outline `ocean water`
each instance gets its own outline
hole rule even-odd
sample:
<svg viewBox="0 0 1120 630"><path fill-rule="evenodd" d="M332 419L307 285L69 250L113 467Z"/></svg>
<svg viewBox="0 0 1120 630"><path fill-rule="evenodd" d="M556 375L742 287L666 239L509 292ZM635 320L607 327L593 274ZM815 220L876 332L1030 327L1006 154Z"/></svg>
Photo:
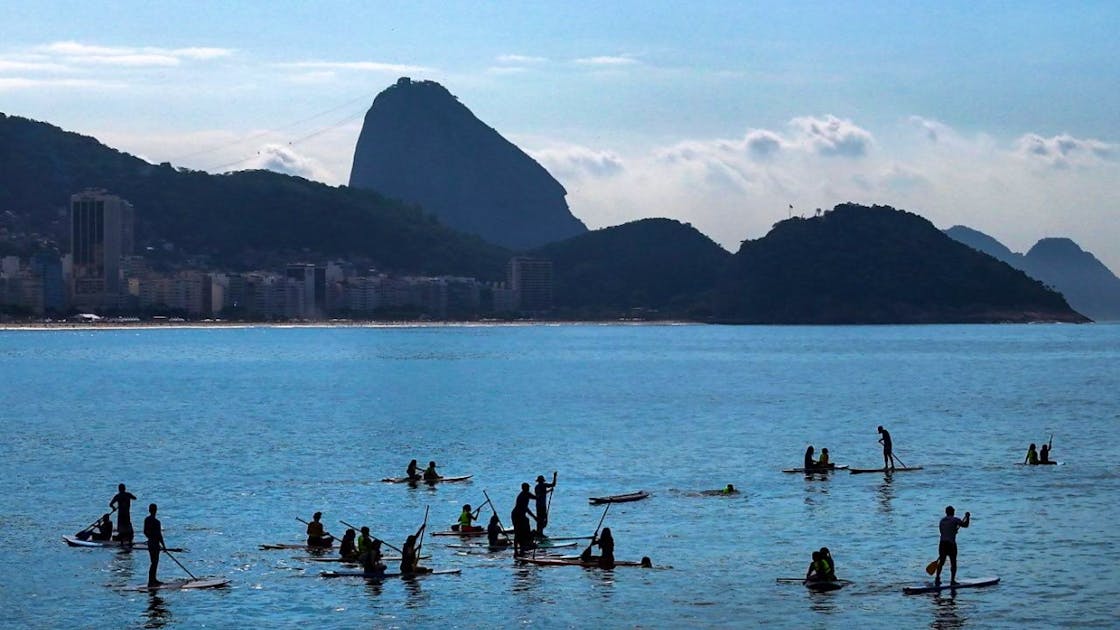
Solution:
<svg viewBox="0 0 1120 630"><path fill-rule="evenodd" d="M166 329L0 331L0 603L8 627L56 628L433 627L828 627L903 628L1117 626L1120 622L1120 465L1120 326L719 327L715 326L531 325L506 326ZM651 499L613 506L606 517L620 560L650 556L658 568L608 571L517 566L507 555L461 555L442 538L425 538L429 567L462 569L462 574L378 583L317 577L328 565L300 561L301 551L259 551L258 544L303 540L301 519L321 510L329 529L341 535L340 519L370 526L374 534L399 546L430 509L430 529L447 529L463 503L481 504L487 490L506 524L519 483L559 471L549 530L554 535L591 535L604 511L586 497L646 489ZM61 540L102 514L120 481L138 496L132 519L139 528L149 502L158 503L168 545L188 548L175 556L195 575L231 577L229 589L151 595L125 590L146 580L147 553L68 548ZM961 578L1001 575L999 586L942 595L904 596L901 587L926 579L923 569L937 554L937 522L948 503L973 514L972 527L959 534ZM810 478L779 471L800 464L806 444L829 448L833 461L859 467L881 466L878 424L891 430L899 459L923 471ZM817 595L774 578L803 576L812 549L830 546L841 576L854 583L838 592ZM377 481L401 474L411 458L437 461L444 474L474 474L468 483L415 488ZM1058 467L1018 467L1028 444L1052 436ZM701 495L729 482L744 490L734 498ZM164 557L161 578L186 576Z"/></svg>

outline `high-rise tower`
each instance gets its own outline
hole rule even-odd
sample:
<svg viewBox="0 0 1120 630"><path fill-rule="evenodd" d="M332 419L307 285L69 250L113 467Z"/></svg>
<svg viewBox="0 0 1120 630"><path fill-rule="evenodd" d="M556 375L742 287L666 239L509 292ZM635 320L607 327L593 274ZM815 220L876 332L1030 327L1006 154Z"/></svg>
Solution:
<svg viewBox="0 0 1120 630"><path fill-rule="evenodd" d="M73 259L73 305L79 308L116 308L121 291L120 286L121 256L132 254L134 210L129 202L103 190L89 189L71 196L70 215L70 249Z"/></svg>

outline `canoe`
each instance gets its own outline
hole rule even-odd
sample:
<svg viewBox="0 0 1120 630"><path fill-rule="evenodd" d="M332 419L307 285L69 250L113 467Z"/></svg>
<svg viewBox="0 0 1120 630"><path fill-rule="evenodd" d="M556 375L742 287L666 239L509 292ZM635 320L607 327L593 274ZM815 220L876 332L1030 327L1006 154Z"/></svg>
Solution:
<svg viewBox="0 0 1120 630"><path fill-rule="evenodd" d="M592 568L597 568L598 564L596 560L584 562L578 558L564 557L546 557L518 556L514 559L519 562L541 566L580 566ZM615 561L615 567L641 567L642 563L639 561Z"/></svg>
<svg viewBox="0 0 1120 630"><path fill-rule="evenodd" d="M826 468L817 468L815 467L810 469L800 468L783 469L782 472L787 473L826 473L838 470L845 470L849 469L849 465L837 465Z"/></svg>
<svg viewBox="0 0 1120 630"><path fill-rule="evenodd" d="M590 504L595 505L599 505L609 503L616 503L638 501L649 497L651 495L646 491L645 490L624 494L599 497L591 497L588 499Z"/></svg>
<svg viewBox="0 0 1120 630"><path fill-rule="evenodd" d="M1000 583L1000 578L995 576L969 580L961 580L954 584L950 583L935 584L932 582L926 582L918 585L903 587L903 594L917 594L938 592L946 590L953 590L967 588L976 588L990 586Z"/></svg>
<svg viewBox="0 0 1120 630"><path fill-rule="evenodd" d="M922 466L916 466L914 467L900 467L893 469L882 468L870 469L849 469L850 474L871 473L889 473L924 470Z"/></svg>
<svg viewBox="0 0 1120 630"><path fill-rule="evenodd" d="M303 544L274 543L276 544L259 544L259 550L302 550L311 552L319 550L326 552L335 552L335 548L331 547L311 546Z"/></svg>
<svg viewBox="0 0 1120 630"><path fill-rule="evenodd" d="M64 535L62 538L66 544L72 547L85 548L100 548L123 549L127 547L119 541L106 541L84 540L79 539L73 536ZM147 545L146 541L137 541L132 544L131 548L137 550L147 550ZM185 552L184 548L168 548L168 551L175 552Z"/></svg>
<svg viewBox="0 0 1120 630"><path fill-rule="evenodd" d="M461 476L443 476L438 479L432 480L416 479L414 480L407 477L393 477L380 479L383 483L407 483L418 484L422 483L432 485L439 483L445 483L460 482L468 480L474 475L463 475Z"/></svg>
<svg viewBox="0 0 1120 630"><path fill-rule="evenodd" d="M129 588L128 590L147 592L152 592L162 590L186 590L216 588L227 586L231 581L227 578L203 578L201 579L185 579L168 581L156 586L141 585Z"/></svg>
<svg viewBox="0 0 1120 630"><path fill-rule="evenodd" d="M844 587L844 583L838 580L821 580L817 581L805 581L804 584L807 589L817 592L826 592L838 590Z"/></svg>
<svg viewBox="0 0 1120 630"><path fill-rule="evenodd" d="M377 580L390 578L411 577L423 577L435 575L448 575L461 573L461 569L442 569L425 573L407 574L403 574L399 572L369 573L362 571L325 571L320 573L320 577L327 578L354 577L360 577L371 580Z"/></svg>

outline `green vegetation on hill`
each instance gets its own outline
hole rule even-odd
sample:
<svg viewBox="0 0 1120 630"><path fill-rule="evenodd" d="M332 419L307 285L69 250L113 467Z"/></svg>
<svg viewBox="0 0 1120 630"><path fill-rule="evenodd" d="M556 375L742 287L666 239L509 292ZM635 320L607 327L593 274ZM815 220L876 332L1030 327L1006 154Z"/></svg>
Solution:
<svg viewBox="0 0 1120 630"><path fill-rule="evenodd" d="M951 239L922 217L888 207L844 204L821 216L807 219L796 218L780 222L764 238L745 242L734 256L721 283L717 315L721 320L748 323L810 324L995 322L1002 321L1086 321L1057 293L1002 262Z"/></svg>
<svg viewBox="0 0 1120 630"><path fill-rule="evenodd" d="M373 192L326 185L268 171L245 171L219 175L176 169L167 164L158 166L105 146L93 138L67 132L48 124L0 114L0 212L11 210L43 234L51 234L66 248L64 215L70 195L87 187L102 188L130 201L135 207L137 248L154 245L153 256L171 256L170 252L206 256L214 265L234 269L273 267L297 260L340 258L365 262L387 270L423 273L472 275L484 279L501 279L509 252L475 237L451 230L417 208L381 196Z"/></svg>
<svg viewBox="0 0 1120 630"><path fill-rule="evenodd" d="M618 226L597 230L537 249L532 254L550 258L553 262L555 279L555 300L558 310L570 317L642 316L704 318L710 315L712 292L722 269L730 257L729 253L690 225L669 219L645 219Z"/></svg>

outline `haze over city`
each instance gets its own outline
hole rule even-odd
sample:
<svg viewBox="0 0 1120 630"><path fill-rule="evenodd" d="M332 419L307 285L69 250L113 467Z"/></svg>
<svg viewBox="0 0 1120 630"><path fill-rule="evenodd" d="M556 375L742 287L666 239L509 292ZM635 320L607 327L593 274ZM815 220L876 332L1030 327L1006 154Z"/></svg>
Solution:
<svg viewBox="0 0 1120 630"><path fill-rule="evenodd" d="M654 215L689 221L732 251L741 239L759 237L780 218L847 201L888 204L918 212L943 228L962 223L991 234L1019 252L1045 236L1070 236L1114 269L1120 268L1117 228L1120 116L1117 112L1120 7L1112 3L900 6L887 3L799 3L766 8L735 3L663 4L640 3L476 6L471 3L262 3L222 5L120 3L113 5L8 2L0 34L0 111L54 123L147 159L214 172L263 167L333 184L346 183L362 116L376 94L401 76L439 81L483 120L534 156L567 187L571 211L592 229Z"/></svg>

